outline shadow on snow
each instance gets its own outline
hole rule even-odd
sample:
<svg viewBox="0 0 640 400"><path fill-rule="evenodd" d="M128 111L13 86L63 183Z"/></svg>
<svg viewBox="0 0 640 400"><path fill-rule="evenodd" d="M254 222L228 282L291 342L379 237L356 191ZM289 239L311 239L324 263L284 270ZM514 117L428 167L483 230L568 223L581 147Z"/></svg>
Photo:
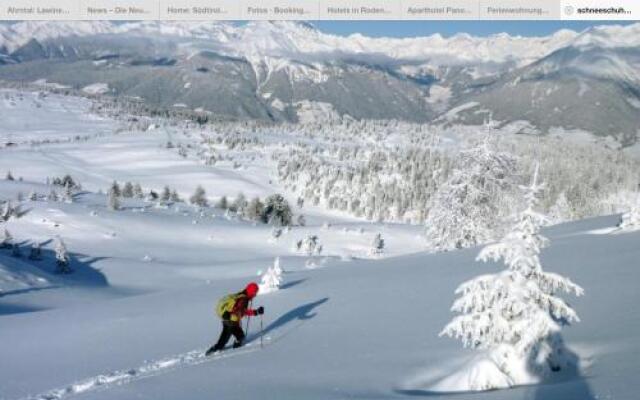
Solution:
<svg viewBox="0 0 640 400"><path fill-rule="evenodd" d="M265 327L262 334L266 335L271 332L290 323L295 321L304 322L313 318L318 314L312 311L329 300L327 296L325 298L299 306L287 312ZM249 335L248 340L250 341L260 336L260 332Z"/></svg>
<svg viewBox="0 0 640 400"><path fill-rule="evenodd" d="M500 398L517 398L521 397L534 400L560 399L565 400L593 400L597 398L593 393L587 381L588 377L580 370L580 357L566 346L560 333L556 332L548 336L541 344L550 346L556 350L542 363L548 365L549 369L544 368L536 359L541 346L537 346L529 355L529 364L530 372L539 376L540 380L539 384L517 386L507 389L497 389L485 391L436 391L424 389L393 389L396 394L411 396L446 398ZM514 393L521 390L525 392L521 395ZM513 391L513 394L505 394L506 390Z"/></svg>

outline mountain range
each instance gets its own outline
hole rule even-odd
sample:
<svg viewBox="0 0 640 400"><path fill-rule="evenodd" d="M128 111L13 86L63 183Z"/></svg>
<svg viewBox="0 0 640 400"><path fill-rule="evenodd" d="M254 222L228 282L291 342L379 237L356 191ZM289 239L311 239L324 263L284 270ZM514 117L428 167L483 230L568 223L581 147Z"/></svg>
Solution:
<svg viewBox="0 0 640 400"><path fill-rule="evenodd" d="M522 132L582 131L613 138L623 146L635 144L640 134L640 24L599 26L580 32L561 30L547 37L525 37L500 34L484 37L459 34L446 38L440 35L411 38L372 38L358 34L340 36L324 33L307 23L289 22L253 22L242 24L222 22L112 22L108 21L40 22L31 21L0 25L0 80L53 83L88 92L140 98L157 107L203 110L224 118L248 118L278 121L295 121L302 118L301 110L317 109L352 118L396 119L447 124L478 124L490 118L503 124L510 123Z"/></svg>

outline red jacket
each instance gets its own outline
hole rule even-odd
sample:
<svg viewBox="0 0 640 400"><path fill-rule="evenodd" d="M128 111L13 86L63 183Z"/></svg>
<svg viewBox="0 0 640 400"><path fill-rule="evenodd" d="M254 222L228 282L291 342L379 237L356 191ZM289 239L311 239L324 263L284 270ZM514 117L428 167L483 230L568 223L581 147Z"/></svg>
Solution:
<svg viewBox="0 0 640 400"><path fill-rule="evenodd" d="M253 316L257 315L256 310L249 308L250 300L246 294L237 299L232 309L231 314L232 314L231 321L239 321L245 316Z"/></svg>

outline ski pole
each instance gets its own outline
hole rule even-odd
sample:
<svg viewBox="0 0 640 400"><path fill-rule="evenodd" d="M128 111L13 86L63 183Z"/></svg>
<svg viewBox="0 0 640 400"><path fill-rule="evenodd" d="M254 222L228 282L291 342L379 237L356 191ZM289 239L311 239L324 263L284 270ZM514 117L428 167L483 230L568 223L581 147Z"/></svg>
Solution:
<svg viewBox="0 0 640 400"><path fill-rule="evenodd" d="M249 334L249 330L251 315L248 315L247 320L247 321L245 329L245 337L248 338ZM249 303L248 308L251 309L252 303L252 299Z"/></svg>
<svg viewBox="0 0 640 400"><path fill-rule="evenodd" d="M264 333L263 326L263 316L264 315L260 314L260 342L261 350L263 347L263 331Z"/></svg>

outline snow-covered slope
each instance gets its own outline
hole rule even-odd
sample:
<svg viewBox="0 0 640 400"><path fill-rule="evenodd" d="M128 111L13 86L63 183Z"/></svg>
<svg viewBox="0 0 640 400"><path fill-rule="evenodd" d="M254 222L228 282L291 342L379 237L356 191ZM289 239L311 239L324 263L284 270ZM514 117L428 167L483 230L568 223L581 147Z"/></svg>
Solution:
<svg viewBox="0 0 640 400"><path fill-rule="evenodd" d="M114 222L115 239L96 241L90 232L65 224L65 230L73 229L86 234L74 236L72 248L99 253L101 260L91 264L107 277L111 286L90 290L63 288L12 295L14 303L36 307L45 302L54 310L1 315L0 348L7 362L2 366L2 397L12 399L63 399L79 393L90 399L141 398L279 398L342 399L346 397L373 398L405 398L409 395L431 395L442 378L450 375L473 354L461 349L458 342L437 337L437 333L451 316L448 310L457 284L484 271L493 271L495 267L474 263L475 249L435 255L418 254L375 261L326 259L322 268L310 270L304 267L304 257L284 256L284 289L258 298L255 303L266 306L264 348L259 347L258 320L251 320L251 347L206 361L201 354L220 331L212 309L217 298L244 285L258 268L266 268L275 254L284 252L263 243L232 240L249 234L256 228L215 220L191 228L180 219L150 212L145 216L118 217L101 212L97 220ZM579 358L579 369L561 374L559 380L542 385L478 394L457 395L466 399L533 399L594 400L606 395L622 399L633 398L635 389L638 327L634 304L639 300L635 289L638 234L592 235L587 231L614 225L618 218L602 218L554 228L548 234L553 242L542 258L548 269L569 275L585 288L586 296L572 302L583 322L563 330L569 351ZM203 229L223 228L225 242L197 240ZM137 230L135 242L125 233L141 222L145 225L162 223L171 229ZM157 261L136 261L134 247L157 254ZM73 219L87 218L75 213L91 204L84 201L63 209ZM211 256L204 263L205 247ZM172 233L180 229L180 239Z"/></svg>
<svg viewBox="0 0 640 400"><path fill-rule="evenodd" d="M0 399L67 399L79 394L88 399L267 398L282 399L407 398L415 395L428 396L455 389L456 372L474 353L461 349L458 342L436 336L448 320L456 286L471 277L498 269L497 265L475 263L478 248L427 255L421 226L373 223L306 205L293 211L307 216L305 226L296 225L275 237L272 226L240 219L216 207L197 208L182 202L165 204L137 199L123 199L120 211L109 210L103 192L113 180L139 182L146 191L169 185L186 198L199 184L204 186L211 201L243 191L248 196L272 194L282 189L272 182L269 152L294 140L310 142L321 138L268 134L261 150L201 141L210 128L142 118L126 129L108 117L97 119L92 129L91 101L67 96L38 97L37 93L2 90L8 101L0 106L14 111L13 132L3 131L1 138L19 143L0 150L0 177L9 169L16 180L0 180L0 199L20 200L24 214L0 224L0 229L8 229L25 254L32 243L42 242L42 260L13 257L10 250L0 249ZM603 398L634 399L638 365L638 282L639 233L593 234L612 231L619 219L613 216L556 226L545 231L552 244L541 253L545 270L568 276L586 290L585 297L568 299L583 321L563 330L568 352L576 357L576 367L562 372L557 379L540 385L493 392L455 395L463 399L593 400ZM259 319L251 319L249 347L207 360L201 354L215 339L221 327L212 307L222 295L238 290L273 264L276 257L281 259L283 283L280 290L258 297L254 304L264 305L264 347L260 347ZM45 178L69 173L83 185L71 202L44 200L49 191L65 189L44 183ZM71 255L72 274L56 275L52 238L62 237ZM321 255L309 256L293 250L295 242L315 234L324 248ZM220 156L217 163L208 166L195 156L197 143ZM53 124L44 133L42 117L51 118L64 113L66 124ZM386 245L382 254L371 254L372 241L380 233ZM402 136L388 137L390 147ZM80 130L84 136L69 141ZM230 157L243 163L234 167ZM210 129L227 129L222 123ZM178 149L190 149L180 156Z"/></svg>

